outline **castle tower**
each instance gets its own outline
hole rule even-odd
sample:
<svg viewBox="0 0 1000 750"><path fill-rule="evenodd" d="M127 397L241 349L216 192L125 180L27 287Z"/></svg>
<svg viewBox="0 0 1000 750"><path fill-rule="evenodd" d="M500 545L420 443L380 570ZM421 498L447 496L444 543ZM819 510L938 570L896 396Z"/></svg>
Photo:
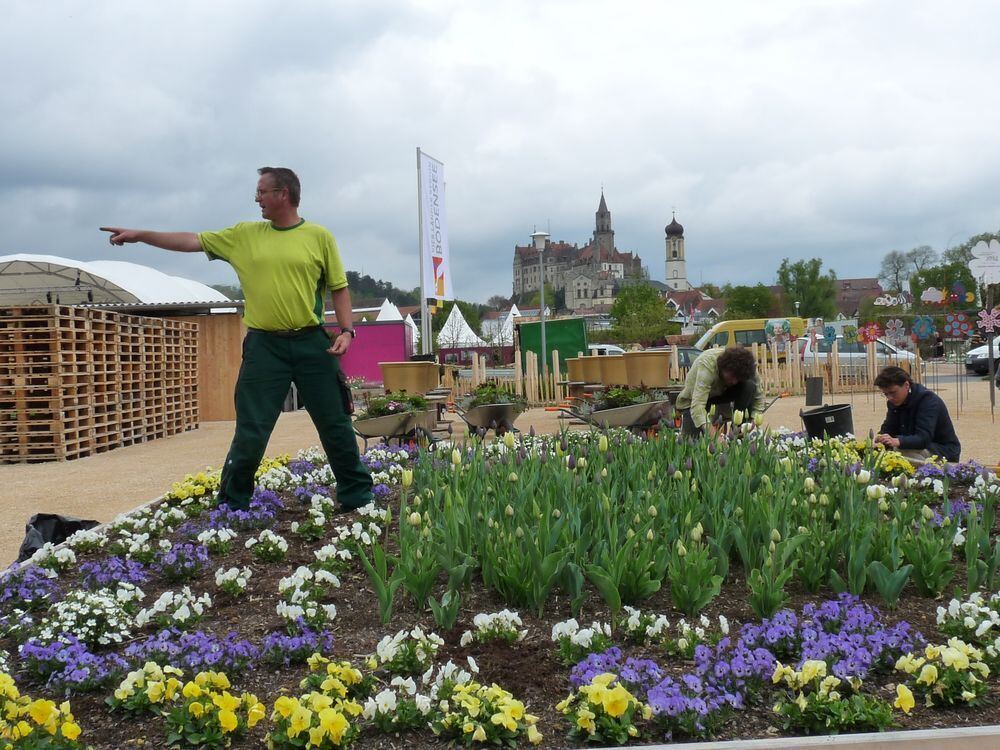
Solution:
<svg viewBox="0 0 1000 750"><path fill-rule="evenodd" d="M677 222L673 214L671 223L665 227L666 260L665 265L666 274L665 279L665 284L673 290L684 291L693 289L686 277L686 271L683 226Z"/></svg>
<svg viewBox="0 0 1000 750"><path fill-rule="evenodd" d="M602 189L599 207L596 213L596 218L595 231L593 237L593 241L599 246L602 256L609 257L613 251L615 246L614 239L614 232L611 227L611 214L607 206ZM601 261L598 259L598 266Z"/></svg>

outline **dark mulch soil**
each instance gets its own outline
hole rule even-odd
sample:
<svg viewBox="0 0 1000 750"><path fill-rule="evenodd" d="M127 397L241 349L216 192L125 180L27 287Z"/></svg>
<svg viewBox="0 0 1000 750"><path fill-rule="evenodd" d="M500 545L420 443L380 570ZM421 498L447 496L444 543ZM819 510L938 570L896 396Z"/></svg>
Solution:
<svg viewBox="0 0 1000 750"><path fill-rule="evenodd" d="M447 643L438 653L437 664L451 659L461 664L471 655L480 666L479 682L500 684L525 703L529 712L539 715L544 748L571 748L579 745L565 737L569 726L554 705L569 693L569 668L562 666L549 636L553 624L570 616L569 601L556 595L542 618L523 610L519 612L530 634L521 643L459 646L461 632L472 628L472 619L477 612L496 612L506 606L495 593L479 586L463 594L462 613L453 631L439 633ZM314 562L313 552L327 542L306 543L289 531L290 522L306 517L305 508L290 502L274 530L290 542L289 558L281 564L261 564L242 546L249 533L241 533L229 556L213 559L212 571L219 565L249 567L254 571L245 595L235 601L217 589L209 572L191 586L197 592L210 591L214 605L207 618L196 627L222 635L232 631L259 644L264 635L283 626L275 611L278 581L299 566ZM418 625L438 633L429 611L417 610L402 588L397 593L396 606L389 624L380 623L375 593L357 560L349 571L340 575L342 586L332 598L339 614L332 628L336 639L333 657L352 659L358 667L383 636ZM97 750L139 747L166 748L163 720L154 716L138 720L122 714L111 714L104 702L112 690L72 696L72 708L85 733L80 737ZM985 704L973 709L917 708L907 717L896 711L899 729L920 729L1000 724L1000 692L995 684ZM256 669L229 675L234 691L253 691L271 711L274 700L284 691L295 693L308 668L305 664L282 669L260 664ZM865 596L865 601L883 610L889 622L908 621L931 642L947 640L936 628L936 607L942 602L916 597L910 586L895 610L885 612L878 597ZM715 739L766 738L781 735L771 712L771 695L733 716ZM703 612L711 619L725 614L735 631L739 623L758 620L747 605L742 571L734 565L720 596ZM354 747L363 748L443 747L445 743L428 731L390 738L377 732L363 732ZM673 607L666 587L638 607L644 611L665 613L674 623L682 617ZM591 592L578 619L582 624L611 618L595 590ZM651 649L626 652L655 659L662 667L679 673L692 665ZM262 748L269 720L260 723L248 736L234 741L233 748ZM817 602L833 594L809 595L791 585L789 607L797 609L809 602ZM142 587L149 605L164 591L180 587L154 578ZM890 676L877 683L885 698L893 701L895 681ZM21 678L22 691L41 698L45 690ZM965 584L961 568L952 584L953 590ZM16 654L16 644L0 641L0 646ZM354 521L353 514L337 517L340 524ZM645 743L662 742L662 738L650 737Z"/></svg>

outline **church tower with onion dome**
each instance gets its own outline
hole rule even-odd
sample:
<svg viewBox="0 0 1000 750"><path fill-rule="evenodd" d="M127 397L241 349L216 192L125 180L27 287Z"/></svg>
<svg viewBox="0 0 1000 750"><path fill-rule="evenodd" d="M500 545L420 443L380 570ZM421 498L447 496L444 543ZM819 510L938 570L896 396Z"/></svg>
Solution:
<svg viewBox="0 0 1000 750"><path fill-rule="evenodd" d="M693 288L687 279L686 274L685 252L684 247L684 227L676 221L675 215L672 215L672 221L665 228L666 261L665 266L665 283L671 290L680 291L687 291Z"/></svg>

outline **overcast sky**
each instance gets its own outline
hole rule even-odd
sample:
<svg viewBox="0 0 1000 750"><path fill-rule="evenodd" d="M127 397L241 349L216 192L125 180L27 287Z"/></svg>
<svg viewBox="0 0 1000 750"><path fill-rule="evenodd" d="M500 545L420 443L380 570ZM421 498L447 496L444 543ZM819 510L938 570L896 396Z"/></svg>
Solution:
<svg viewBox="0 0 1000 750"><path fill-rule="evenodd" d="M691 282L772 283L780 259L820 257L842 277L875 275L885 252L928 244L939 250L1000 226L1000 43L1000 2L936 1L593 2L589 0L240 2L5 1L0 36L0 105L0 253L48 253L86 260L133 260L210 284L236 281L227 264L136 246L112 248L96 227L104 224L195 231L260 218L252 198L259 165L291 166L303 181L302 216L331 227L347 267L411 288L418 284L415 147L445 162L454 288L458 298L482 301L511 291L511 253L536 227L581 244L590 237L603 184L619 249L639 252L653 279L664 279L664 234L673 207L684 227Z"/></svg>

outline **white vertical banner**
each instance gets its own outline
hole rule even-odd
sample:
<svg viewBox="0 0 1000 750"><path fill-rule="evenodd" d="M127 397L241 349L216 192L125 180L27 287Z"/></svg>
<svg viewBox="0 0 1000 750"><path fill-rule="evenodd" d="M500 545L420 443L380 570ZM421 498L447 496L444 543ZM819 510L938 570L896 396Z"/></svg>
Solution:
<svg viewBox="0 0 1000 750"><path fill-rule="evenodd" d="M451 276L445 198L444 165L418 149L418 182L421 229L421 247L422 269L421 285L424 299L454 300Z"/></svg>

